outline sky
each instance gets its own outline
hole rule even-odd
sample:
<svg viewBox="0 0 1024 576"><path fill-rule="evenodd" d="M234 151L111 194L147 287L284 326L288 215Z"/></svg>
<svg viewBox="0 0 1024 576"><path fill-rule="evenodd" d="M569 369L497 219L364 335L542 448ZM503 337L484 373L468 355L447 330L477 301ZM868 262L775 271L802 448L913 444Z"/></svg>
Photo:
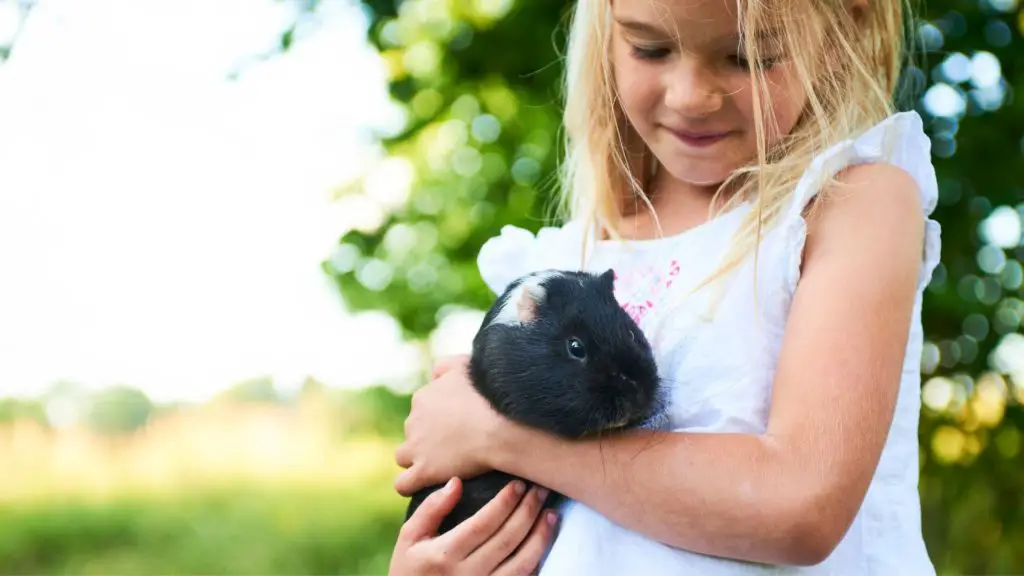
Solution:
<svg viewBox="0 0 1024 576"><path fill-rule="evenodd" d="M366 130L396 120L387 100L383 67L365 41L365 21L352 0L326 1L330 8L288 54L248 68L233 82L227 76L239 63L273 45L288 19L288 4L266 0L42 0L27 22L11 59L0 67L0 396L38 394L60 379L94 388L124 383L139 387L156 400L201 400L247 377L271 376L284 390L299 385L309 374L337 387L404 378L418 368L415 348L401 343L394 323L378 314L351 316L319 267L354 218L344 203L330 203L329 192L378 157ZM0 0L0 35L11 23Z"/></svg>

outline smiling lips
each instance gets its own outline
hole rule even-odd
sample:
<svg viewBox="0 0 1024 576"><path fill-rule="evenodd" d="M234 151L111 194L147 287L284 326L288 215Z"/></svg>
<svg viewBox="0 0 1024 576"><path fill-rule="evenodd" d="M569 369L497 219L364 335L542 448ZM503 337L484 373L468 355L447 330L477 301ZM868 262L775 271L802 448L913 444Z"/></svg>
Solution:
<svg viewBox="0 0 1024 576"><path fill-rule="evenodd" d="M710 132L712 131L696 131L676 129L666 127L670 133L687 146L698 148L705 148L713 145L721 141L732 133L728 131Z"/></svg>

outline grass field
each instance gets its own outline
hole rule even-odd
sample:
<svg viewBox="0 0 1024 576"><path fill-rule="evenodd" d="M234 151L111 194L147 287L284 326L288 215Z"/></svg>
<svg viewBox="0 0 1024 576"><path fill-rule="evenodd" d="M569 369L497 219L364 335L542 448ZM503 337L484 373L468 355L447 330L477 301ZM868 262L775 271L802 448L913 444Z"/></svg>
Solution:
<svg viewBox="0 0 1024 576"><path fill-rule="evenodd" d="M125 437L103 437L79 429L51 431L27 421L0 430L0 574L94 574L98 575L191 574L385 574L405 503L391 487L397 469L392 460L393 441L377 436L347 434L324 406L313 403L298 406L254 405L223 405L185 411L158 418L142 431Z"/></svg>
<svg viewBox="0 0 1024 576"><path fill-rule="evenodd" d="M386 574L393 539L400 521L401 508L383 494L360 491L236 486L157 498L128 497L100 502L58 500L8 508L0 514L0 572L7 574L249 574Z"/></svg>

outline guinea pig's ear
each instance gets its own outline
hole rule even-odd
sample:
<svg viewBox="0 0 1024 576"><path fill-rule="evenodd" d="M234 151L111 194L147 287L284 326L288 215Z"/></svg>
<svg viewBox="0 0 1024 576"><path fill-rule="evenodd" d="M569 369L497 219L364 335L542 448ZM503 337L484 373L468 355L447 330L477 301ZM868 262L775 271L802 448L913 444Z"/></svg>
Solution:
<svg viewBox="0 0 1024 576"><path fill-rule="evenodd" d="M613 269L609 269L603 273L599 276L602 286L606 287L610 291L614 291L615 274Z"/></svg>
<svg viewBox="0 0 1024 576"><path fill-rule="evenodd" d="M521 286L520 297L516 304L517 308L517 317L520 322L525 323L531 323L536 317L538 307L545 295L543 287L532 281L527 281Z"/></svg>

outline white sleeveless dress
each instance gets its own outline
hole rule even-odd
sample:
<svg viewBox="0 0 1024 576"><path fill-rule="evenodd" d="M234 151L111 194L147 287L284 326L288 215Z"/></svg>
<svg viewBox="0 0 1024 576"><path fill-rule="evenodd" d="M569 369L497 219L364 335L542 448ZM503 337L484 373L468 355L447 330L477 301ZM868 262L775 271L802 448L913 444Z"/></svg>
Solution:
<svg viewBox="0 0 1024 576"><path fill-rule="evenodd" d="M922 539L918 483L918 422L920 403L920 360L923 338L920 316L921 296L940 257L940 226L929 218L937 202L937 183L930 156L930 141L916 112L894 114L856 139L846 140L818 156L798 184L780 224L762 236L755 286L752 261L748 261L730 280L710 320L703 314L712 291L702 290L693 298L675 300L670 314L658 317L659 311L667 310L671 298L693 287L718 265L749 203L676 236L647 241L592 241L587 270L615 269L617 298L654 343L660 372L672 381L670 424L674 430L756 433L766 430L773 378L790 305L799 276L807 228L802 212L826 176L856 163L883 162L902 168L916 179L924 206L926 242L919 273L918 295L907 345L894 421L879 466L858 515L840 545L826 561L813 567L767 566L706 556L670 547L617 525L581 503L569 502L564 510L558 536L542 568L541 576L782 574L911 576L936 574ZM521 274L548 268L578 269L584 239L580 223L570 222L564 226L541 229L537 234L509 226L483 246L477 261L484 280L496 294Z"/></svg>

